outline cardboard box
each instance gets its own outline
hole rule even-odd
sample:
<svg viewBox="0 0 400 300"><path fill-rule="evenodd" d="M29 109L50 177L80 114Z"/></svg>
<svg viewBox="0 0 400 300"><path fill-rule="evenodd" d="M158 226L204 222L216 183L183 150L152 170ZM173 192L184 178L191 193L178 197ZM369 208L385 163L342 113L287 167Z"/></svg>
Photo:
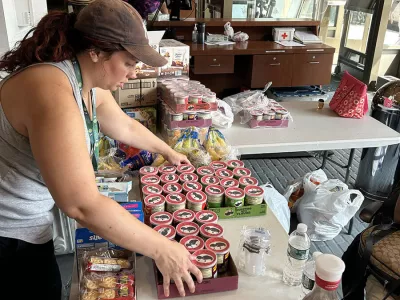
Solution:
<svg viewBox="0 0 400 300"><path fill-rule="evenodd" d="M128 83L124 84L123 88L118 88L114 93L114 97L119 106L122 108L134 107L141 106L141 84L140 79L136 79L132 80L129 80Z"/></svg>
<svg viewBox="0 0 400 300"><path fill-rule="evenodd" d="M190 293L186 284L184 285L185 291L186 296L200 295L205 294L221 292L229 291L238 289L239 274L236 266L231 256L229 256L228 268L227 272L217 276L217 278L207 279L203 279L203 282L200 284L195 281L195 285L196 289L194 293ZM180 296L175 284L172 283L170 286L170 295L168 298L164 296L163 285L163 279L153 260L153 264L156 280L157 291L158 299L167 299L180 297Z"/></svg>
<svg viewBox="0 0 400 300"><path fill-rule="evenodd" d="M135 71L136 69L136 75L138 79L147 78L155 78L159 76L160 74L160 68L158 67L149 66L141 62L139 62L136 66ZM165 32L165 31L161 30L163 31L151 31L147 32L147 34L149 41L150 46L156 51L159 52L159 44Z"/></svg>
<svg viewBox="0 0 400 300"><path fill-rule="evenodd" d="M207 209L212 211L216 213L218 215L219 219L229 219L236 218L249 217L266 215L267 211L267 205L265 201L262 202L264 203L257 205L246 206L238 207L230 207L212 208L208 207Z"/></svg>
<svg viewBox="0 0 400 300"><path fill-rule="evenodd" d="M132 187L132 183L130 182L108 182L106 183L98 183L96 184L99 191L104 195L108 196L108 197L113 199L118 202L127 202L128 200L128 194Z"/></svg>
<svg viewBox="0 0 400 300"><path fill-rule="evenodd" d="M168 62L165 66L161 67L160 76L180 76L184 75L188 76L189 74L190 47L176 40L170 39L165 39L160 41L159 48L160 53L163 57L167 58Z"/></svg>
<svg viewBox="0 0 400 300"><path fill-rule="evenodd" d="M157 79L155 78L149 78L145 79L141 79L141 106L149 106L156 105L157 103Z"/></svg>
<svg viewBox="0 0 400 300"><path fill-rule="evenodd" d="M156 133L156 119L157 121L156 114L157 116L156 109L153 107L139 107L141 108L126 109L124 110L127 115L136 120L142 124L147 128L154 133Z"/></svg>

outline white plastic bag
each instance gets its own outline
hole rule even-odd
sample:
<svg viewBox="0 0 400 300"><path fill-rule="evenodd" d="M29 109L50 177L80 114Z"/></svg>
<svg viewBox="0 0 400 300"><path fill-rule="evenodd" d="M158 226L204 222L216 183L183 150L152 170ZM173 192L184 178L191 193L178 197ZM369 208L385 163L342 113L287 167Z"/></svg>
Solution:
<svg viewBox="0 0 400 300"><path fill-rule="evenodd" d="M218 104L218 110L216 111L212 111L212 120L213 126L219 128L223 129L227 129L231 127L234 120L234 116L231 108L226 102L221 100L217 100Z"/></svg>
<svg viewBox="0 0 400 300"><path fill-rule="evenodd" d="M301 200L297 207L297 215L299 222L307 224L308 228L308 233L312 241L325 241L333 239L340 233L343 228L357 212L365 197L357 190L349 190L345 184L339 180L327 180L319 185L314 191L309 192L305 192Z"/></svg>
<svg viewBox="0 0 400 300"><path fill-rule="evenodd" d="M287 201L284 196L279 193L270 183L261 186L264 191L264 199L268 206L268 209L272 211L287 233L289 233L290 227L290 212Z"/></svg>
<svg viewBox="0 0 400 300"><path fill-rule="evenodd" d="M328 180L327 176L322 169L318 169L318 170L305 174L303 178L299 178L289 184L289 185L285 190L283 194L289 203L289 207L291 208L291 213L295 213L298 205L302 199L303 194L314 191L320 183L324 182Z"/></svg>

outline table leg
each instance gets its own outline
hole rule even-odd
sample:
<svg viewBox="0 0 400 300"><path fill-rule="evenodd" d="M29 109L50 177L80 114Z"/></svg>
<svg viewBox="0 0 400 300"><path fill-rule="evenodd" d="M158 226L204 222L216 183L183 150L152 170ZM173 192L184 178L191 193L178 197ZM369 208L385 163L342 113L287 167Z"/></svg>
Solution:
<svg viewBox="0 0 400 300"><path fill-rule="evenodd" d="M346 167L345 184L348 184L349 179L351 170L352 169L352 165L354 157L355 149L351 149L348 163Z"/></svg>
<svg viewBox="0 0 400 300"><path fill-rule="evenodd" d="M323 159L321 167L321 169L324 169L326 165L326 163L328 156L328 151L324 151L323 154Z"/></svg>

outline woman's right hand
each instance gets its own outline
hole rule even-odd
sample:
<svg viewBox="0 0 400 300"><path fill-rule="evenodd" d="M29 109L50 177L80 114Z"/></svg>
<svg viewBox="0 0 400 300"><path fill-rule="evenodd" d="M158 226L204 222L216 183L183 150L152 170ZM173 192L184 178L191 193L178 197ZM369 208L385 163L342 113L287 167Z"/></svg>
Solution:
<svg viewBox="0 0 400 300"><path fill-rule="evenodd" d="M170 293L169 288L171 279L174 280L176 286L181 296L184 297L185 293L183 282L187 284L191 293L195 292L195 285L190 274L191 272L197 279L198 283L202 283L203 277L201 271L191 262L189 253L184 246L176 242L168 241L167 245L160 251L158 257L154 259L157 266L163 276L163 281L164 295L168 298Z"/></svg>

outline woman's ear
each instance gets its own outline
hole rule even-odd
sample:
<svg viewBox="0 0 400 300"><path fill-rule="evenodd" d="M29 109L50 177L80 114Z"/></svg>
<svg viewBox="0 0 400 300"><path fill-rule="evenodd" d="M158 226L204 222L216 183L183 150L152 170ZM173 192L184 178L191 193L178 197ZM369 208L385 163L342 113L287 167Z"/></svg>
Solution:
<svg viewBox="0 0 400 300"><path fill-rule="evenodd" d="M89 55L92 61L92 62L97 63L99 61L99 57L100 51L97 51L93 49L92 49L90 50L89 51Z"/></svg>

